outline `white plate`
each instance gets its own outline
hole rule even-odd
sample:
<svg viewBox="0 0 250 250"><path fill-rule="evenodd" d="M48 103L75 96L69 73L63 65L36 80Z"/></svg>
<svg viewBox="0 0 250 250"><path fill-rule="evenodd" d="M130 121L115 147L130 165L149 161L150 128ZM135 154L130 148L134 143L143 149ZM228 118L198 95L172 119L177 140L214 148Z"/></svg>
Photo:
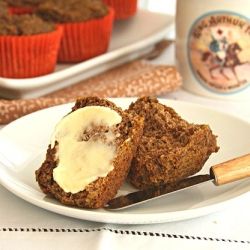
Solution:
<svg viewBox="0 0 250 250"><path fill-rule="evenodd" d="M81 219L100 222L125 224L156 223L180 220L201 216L221 209L233 202L237 202L239 198L250 190L250 181L249 179L230 184L220 187L216 187L211 184L206 184L173 194L168 197L155 200L136 207L125 210L113 211L108 211L103 209L93 210L82 209L64 206L55 200L47 197L41 192L35 180L35 171L41 164L45 157L46 148L55 125L59 119L70 111L71 105L62 105L34 113L15 121L3 128L0 132L0 167L0 182L13 193L27 201L45 209L61 214ZM208 173L210 166L237 156L248 153L250 146L249 134L250 128L250 123L220 112L197 105L178 101L161 100L161 102L172 107L184 118L191 122L200 123L206 123L210 125L214 133L218 135L218 143L221 147L219 152L211 156L203 169L203 173ZM132 99L113 99L117 104L124 108L128 106ZM127 184L121 188L120 193L126 193L133 189Z"/></svg>
<svg viewBox="0 0 250 250"><path fill-rule="evenodd" d="M167 36L168 30L170 33L175 18L172 16L155 13L144 10L139 10L137 14L132 18L128 20L115 22L110 45L109 51L102 55L78 64L64 64L58 65L54 73L39 77L24 79L18 79L0 78L0 96L8 98L30 98L37 97L67 86L112 68L121 64L132 60L151 50L154 44Z"/></svg>

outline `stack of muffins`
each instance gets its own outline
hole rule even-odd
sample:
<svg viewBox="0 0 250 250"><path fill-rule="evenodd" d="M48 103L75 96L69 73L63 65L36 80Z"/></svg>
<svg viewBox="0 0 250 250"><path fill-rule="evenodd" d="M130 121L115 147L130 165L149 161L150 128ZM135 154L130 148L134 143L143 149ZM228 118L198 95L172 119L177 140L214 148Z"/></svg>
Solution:
<svg viewBox="0 0 250 250"><path fill-rule="evenodd" d="M72 63L84 61L90 58L97 56L106 52L108 48L110 40L114 18L119 19L127 18L135 14L135 10L129 13L125 7L123 16L120 12L115 12L117 7L107 1L97 0L0 0L0 77L15 78L26 78L39 76L48 74L54 71L56 62ZM126 7L128 1L122 1Z"/></svg>

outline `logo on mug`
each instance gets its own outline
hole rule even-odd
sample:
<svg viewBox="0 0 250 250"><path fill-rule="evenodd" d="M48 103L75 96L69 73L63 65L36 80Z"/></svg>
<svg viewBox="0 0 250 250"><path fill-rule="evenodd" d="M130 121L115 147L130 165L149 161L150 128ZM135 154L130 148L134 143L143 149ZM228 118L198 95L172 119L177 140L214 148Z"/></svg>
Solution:
<svg viewBox="0 0 250 250"><path fill-rule="evenodd" d="M188 43L189 63L196 77L202 85L211 90L222 93L233 92L246 87L250 85L250 22L247 18L231 13L209 13L211 14L199 18L194 24L191 30Z"/></svg>

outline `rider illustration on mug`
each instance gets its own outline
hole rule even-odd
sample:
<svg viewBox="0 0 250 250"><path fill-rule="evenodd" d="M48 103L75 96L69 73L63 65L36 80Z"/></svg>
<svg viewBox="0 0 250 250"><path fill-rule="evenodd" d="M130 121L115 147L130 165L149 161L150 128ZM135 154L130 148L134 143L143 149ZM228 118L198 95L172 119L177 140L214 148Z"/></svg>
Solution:
<svg viewBox="0 0 250 250"><path fill-rule="evenodd" d="M225 0L211 0L207 1L195 0L177 0L176 21L176 65L183 78L183 87L187 90L193 93L213 98L233 100L249 100L250 92L250 21L249 17L250 9L250 0L244 0L231 1Z"/></svg>
<svg viewBox="0 0 250 250"><path fill-rule="evenodd" d="M226 33L224 29L219 29L216 31L217 35L216 35L211 32L211 41L209 44L209 51L203 53L202 57L202 61L205 62L210 61L210 64L206 64L209 68L210 77L216 80L216 76L214 76L214 71L218 69L220 74L227 80L230 80L231 78L235 78L239 84L243 83L247 80L239 80L235 67L245 63L242 63L239 58L238 54L242 49L237 42L234 42L232 31L228 30ZM231 69L233 75L225 72L226 69Z"/></svg>

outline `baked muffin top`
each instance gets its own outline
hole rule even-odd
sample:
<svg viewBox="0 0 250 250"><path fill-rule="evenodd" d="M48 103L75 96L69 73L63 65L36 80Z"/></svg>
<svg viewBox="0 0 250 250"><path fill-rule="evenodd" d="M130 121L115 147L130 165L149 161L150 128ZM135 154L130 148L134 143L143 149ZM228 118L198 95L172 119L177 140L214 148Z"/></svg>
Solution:
<svg viewBox="0 0 250 250"><path fill-rule="evenodd" d="M45 20L54 22L58 23L77 22L87 21L91 19L100 18L107 15L109 10L107 6L100 0L47 0L40 5L35 13Z"/></svg>
<svg viewBox="0 0 250 250"><path fill-rule="evenodd" d="M45 0L5 0L8 4L9 6L18 7L25 6L23 7L35 6L39 4Z"/></svg>
<svg viewBox="0 0 250 250"><path fill-rule="evenodd" d="M0 23L0 35L15 35L19 36L26 35L32 35L51 32L55 30L55 24L47 22L43 20L35 15L15 15L11 16L6 16L5 18L1 18Z"/></svg>
<svg viewBox="0 0 250 250"><path fill-rule="evenodd" d="M2 17L8 15L8 10L7 5L4 1L0 0L0 17Z"/></svg>

